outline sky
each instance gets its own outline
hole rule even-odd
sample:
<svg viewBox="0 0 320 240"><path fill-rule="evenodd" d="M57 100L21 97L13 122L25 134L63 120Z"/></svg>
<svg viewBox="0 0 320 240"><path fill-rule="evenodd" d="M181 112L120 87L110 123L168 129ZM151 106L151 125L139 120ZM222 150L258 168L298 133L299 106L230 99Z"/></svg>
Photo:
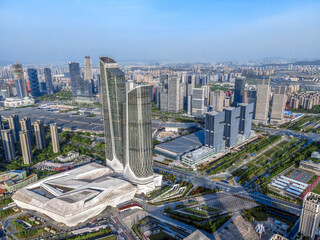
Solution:
<svg viewBox="0 0 320 240"><path fill-rule="evenodd" d="M109 56L120 62L193 62L244 61L271 58L302 60L320 59L320 1L312 0L202 0L68 0L0 0L0 60L15 61L21 59L21 63L54 63L70 61L83 61L84 56L90 55L95 63L99 56Z"/></svg>

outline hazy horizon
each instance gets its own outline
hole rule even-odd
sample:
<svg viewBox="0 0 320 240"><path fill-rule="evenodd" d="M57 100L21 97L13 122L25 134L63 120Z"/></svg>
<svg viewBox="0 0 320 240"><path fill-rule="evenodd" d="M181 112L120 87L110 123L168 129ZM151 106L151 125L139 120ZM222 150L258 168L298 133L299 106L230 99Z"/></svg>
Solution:
<svg viewBox="0 0 320 240"><path fill-rule="evenodd" d="M320 59L320 16L318 12L320 8L320 2L312 1L251 1L247 0L237 1L154 1L150 0L140 1L49 1L10 1L0 0L0 60L11 61L19 61L27 63L52 63L72 61L83 62L84 56L90 55L95 63L99 56L109 56L120 62L190 62L251 61L268 58L279 59L307 60Z"/></svg>

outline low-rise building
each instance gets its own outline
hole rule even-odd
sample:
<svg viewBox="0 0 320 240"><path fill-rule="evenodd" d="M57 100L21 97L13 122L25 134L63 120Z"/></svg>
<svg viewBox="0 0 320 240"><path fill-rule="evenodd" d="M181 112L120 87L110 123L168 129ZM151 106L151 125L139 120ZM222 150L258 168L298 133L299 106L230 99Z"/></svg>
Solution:
<svg viewBox="0 0 320 240"><path fill-rule="evenodd" d="M207 147L202 147L200 148L187 153L182 156L181 161L182 163L188 166L193 167L197 165L202 163L210 157L211 157L215 154L215 150L211 148Z"/></svg>
<svg viewBox="0 0 320 240"><path fill-rule="evenodd" d="M13 192L34 182L38 179L36 174L31 174L31 175L27 177L26 171L16 170L11 170L13 171L8 171L0 174L0 184L1 188L6 190L10 192Z"/></svg>
<svg viewBox="0 0 320 240"><path fill-rule="evenodd" d="M32 105L35 103L35 100L31 98L26 98L22 99L16 98L6 98L4 102L4 107L8 108L12 108L25 106Z"/></svg>
<svg viewBox="0 0 320 240"><path fill-rule="evenodd" d="M320 163L318 163L311 161L301 161L299 167L302 169L312 172L316 174L320 174Z"/></svg>

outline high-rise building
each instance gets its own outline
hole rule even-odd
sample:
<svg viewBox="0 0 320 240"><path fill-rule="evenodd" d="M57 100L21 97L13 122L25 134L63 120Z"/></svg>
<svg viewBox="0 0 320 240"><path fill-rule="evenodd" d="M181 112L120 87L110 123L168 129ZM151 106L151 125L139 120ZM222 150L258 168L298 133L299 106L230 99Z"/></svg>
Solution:
<svg viewBox="0 0 320 240"><path fill-rule="evenodd" d="M23 89L25 84L24 85L24 80L22 79L18 79L16 80L15 81L15 86L17 93L17 97L21 99L25 98L26 97L25 93L27 92Z"/></svg>
<svg viewBox="0 0 320 240"><path fill-rule="evenodd" d="M101 79L100 74L95 75L97 76L97 80L96 85L97 83L97 90L98 94L101 94Z"/></svg>
<svg viewBox="0 0 320 240"><path fill-rule="evenodd" d="M286 101L286 87L284 86L280 86L282 87L275 87L274 92L272 104L271 119L271 121L282 121L284 117L284 113Z"/></svg>
<svg viewBox="0 0 320 240"><path fill-rule="evenodd" d="M71 62L69 62L69 68L70 80L70 84L72 92L72 96L75 97L77 96L77 83L78 85L81 81L81 79L79 63Z"/></svg>
<svg viewBox="0 0 320 240"><path fill-rule="evenodd" d="M20 127L21 131L28 131L30 145L31 144L32 146L33 142L32 132L31 119L29 117L25 117L20 120Z"/></svg>
<svg viewBox="0 0 320 240"><path fill-rule="evenodd" d="M46 82L40 82L39 85L40 94L43 95L47 94L47 86Z"/></svg>
<svg viewBox="0 0 320 240"><path fill-rule="evenodd" d="M320 195L310 192L304 197L303 201L303 205L301 217L300 219L299 232L306 237L310 239L314 239L315 235L318 231L320 219Z"/></svg>
<svg viewBox="0 0 320 240"><path fill-rule="evenodd" d="M204 101L205 95L205 90L201 88L195 88L193 89L192 100L192 115L198 116L202 116L206 111L205 110L205 103L204 105L205 99Z"/></svg>
<svg viewBox="0 0 320 240"><path fill-rule="evenodd" d="M229 107L228 108L224 108L225 118L224 135L225 145L226 147L230 147L235 146L238 138L239 127L240 119L240 109L239 107L235 108Z"/></svg>
<svg viewBox="0 0 320 240"><path fill-rule="evenodd" d="M246 99L246 103L251 104L249 103L253 103L254 106L252 107L254 108L253 113L253 118L255 118L256 101L257 99L257 90L254 88L249 89L247 90Z"/></svg>
<svg viewBox="0 0 320 240"><path fill-rule="evenodd" d="M143 184L153 182L153 153L152 136L151 111L150 90L150 86L139 86L128 92L127 96L128 100L127 113L127 134L128 138L127 140L128 144L127 148L128 158L124 171L124 176L134 182Z"/></svg>
<svg viewBox="0 0 320 240"><path fill-rule="evenodd" d="M22 80L21 83L21 91L23 92L22 96L26 97L27 95L27 91L26 84L25 82L23 69L21 64L17 63L15 64L13 64L13 66L12 71L14 76L14 80Z"/></svg>
<svg viewBox="0 0 320 240"><path fill-rule="evenodd" d="M168 82L168 112L177 113L181 111L180 104L181 97L180 92L180 81L178 77L176 76L170 76Z"/></svg>
<svg viewBox="0 0 320 240"><path fill-rule="evenodd" d="M258 84L257 97L255 112L255 120L262 123L266 123L268 120L269 103L270 99L270 80L268 79L260 79Z"/></svg>
<svg viewBox="0 0 320 240"><path fill-rule="evenodd" d="M42 149L46 148L46 143L45 132L44 125L42 120L36 120L38 121L34 122L34 129L36 141L37 147L37 149L41 150Z"/></svg>
<svg viewBox="0 0 320 240"><path fill-rule="evenodd" d="M243 103L238 104L238 106L239 108L240 106L240 118L239 129L239 133L244 135L245 139L248 139L250 135L251 131L251 127L253 118L253 109L254 105L253 103L249 104Z"/></svg>
<svg viewBox="0 0 320 240"><path fill-rule="evenodd" d="M52 142L53 150L54 153L58 153L60 151L60 147L59 138L58 129L56 123L51 123L50 126L50 130Z"/></svg>
<svg viewBox="0 0 320 240"><path fill-rule="evenodd" d="M234 104L232 104L236 107L239 103L244 103L245 101L245 79L243 78L239 78L235 80L234 98Z"/></svg>
<svg viewBox="0 0 320 240"><path fill-rule="evenodd" d="M31 94L33 97L37 97L40 96L40 91L38 78L37 69L33 68L28 68L27 71L29 79Z"/></svg>
<svg viewBox="0 0 320 240"><path fill-rule="evenodd" d="M19 141L19 130L20 132L19 116L14 114L12 115L8 118L9 127L13 132L12 131L13 137L13 139L15 143Z"/></svg>
<svg viewBox="0 0 320 240"><path fill-rule="evenodd" d="M214 148L215 152L217 153L221 151L223 147L224 126L225 114L224 112L208 112L210 113L206 113L205 124L205 144L207 147Z"/></svg>
<svg viewBox="0 0 320 240"><path fill-rule="evenodd" d="M13 133L12 129L8 129L10 130L1 130L1 135L3 146L4 151L5 153L5 157L7 161L11 161L15 159L16 156L15 151L14 141L13 137Z"/></svg>
<svg viewBox="0 0 320 240"><path fill-rule="evenodd" d="M92 63L90 56L85 56L85 62L84 60L85 67L84 80L85 80L89 81L93 79Z"/></svg>
<svg viewBox="0 0 320 240"><path fill-rule="evenodd" d="M29 136L30 135L28 130L24 131L21 131L19 132L21 148L23 159L24 164L30 164L32 161L32 149Z"/></svg>
<svg viewBox="0 0 320 240"><path fill-rule="evenodd" d="M103 114L105 134L105 138L110 140L110 144L106 144L106 151L107 165L117 171L122 171L126 160L126 150L125 146L126 142L126 133L125 129L126 119L126 95L125 76L123 72L118 68L118 64L112 59L107 57L101 57L100 60L101 82L102 88L102 96Z"/></svg>
<svg viewBox="0 0 320 240"><path fill-rule="evenodd" d="M155 180L153 173L152 160L152 142L151 119L151 109L150 88L147 86L138 86L126 94L125 75L119 68L117 63L112 59L108 57L100 57L100 68L102 88L102 96L103 114L105 133L105 137L111 142L106 145L106 157L107 165L115 171L122 173L124 177L137 185L140 192L146 192L153 189L159 180Z"/></svg>
<svg viewBox="0 0 320 240"><path fill-rule="evenodd" d="M0 115L0 130L4 129L3 128L3 126L1 114Z"/></svg>
<svg viewBox="0 0 320 240"><path fill-rule="evenodd" d="M53 87L52 78L51 69L49 68L44 68L44 74L46 86L47 92L47 94L51 94L50 95L54 94L54 91Z"/></svg>
<svg viewBox="0 0 320 240"><path fill-rule="evenodd" d="M210 94L210 100L209 104L212 108L212 111L220 112L224 111L223 110L225 95L224 91L220 90L215 90L217 91L211 91Z"/></svg>

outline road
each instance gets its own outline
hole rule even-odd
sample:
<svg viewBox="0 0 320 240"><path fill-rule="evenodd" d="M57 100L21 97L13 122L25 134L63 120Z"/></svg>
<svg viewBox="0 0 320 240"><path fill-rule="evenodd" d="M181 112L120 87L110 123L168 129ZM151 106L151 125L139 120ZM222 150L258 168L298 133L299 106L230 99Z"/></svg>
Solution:
<svg viewBox="0 0 320 240"><path fill-rule="evenodd" d="M271 134L282 135L293 136L297 138L304 138L309 139L313 141L320 141L320 134L312 133L305 133L297 132L292 130L286 129L276 129L264 127L259 127L258 129L266 132Z"/></svg>

